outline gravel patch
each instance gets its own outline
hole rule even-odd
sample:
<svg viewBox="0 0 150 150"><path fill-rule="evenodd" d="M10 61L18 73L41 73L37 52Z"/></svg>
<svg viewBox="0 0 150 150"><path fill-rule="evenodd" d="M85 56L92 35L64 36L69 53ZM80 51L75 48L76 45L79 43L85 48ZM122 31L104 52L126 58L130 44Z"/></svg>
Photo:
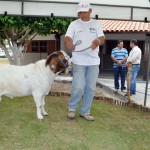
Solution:
<svg viewBox="0 0 150 150"><path fill-rule="evenodd" d="M51 89L51 92L58 93L68 93L70 96L71 90L71 82L69 81L70 82L66 81L57 81L53 82ZM108 89L100 84L97 83L97 85L95 91L95 97L104 97L116 99L121 99L122 97L120 98L119 96L121 95L119 95L113 91L109 89Z"/></svg>

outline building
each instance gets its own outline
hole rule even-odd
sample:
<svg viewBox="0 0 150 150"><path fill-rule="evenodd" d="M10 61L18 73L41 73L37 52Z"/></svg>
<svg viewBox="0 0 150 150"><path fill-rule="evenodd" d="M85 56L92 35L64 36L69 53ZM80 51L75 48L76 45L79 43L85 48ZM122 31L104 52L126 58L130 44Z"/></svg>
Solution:
<svg viewBox="0 0 150 150"><path fill-rule="evenodd" d="M129 44L131 39L137 39L139 44L140 49L141 47L143 57L144 57L145 47L146 42L147 34L150 33L150 23L140 22L130 21L112 20L101 20L105 34L106 41L103 47L102 48L102 55L101 53L102 61L101 68L103 69L107 69L112 68L112 60L110 59L110 55L113 48L116 47L116 41L120 39L124 40L124 46L130 53L130 49ZM143 64L142 65L143 67Z"/></svg>
<svg viewBox="0 0 150 150"><path fill-rule="evenodd" d="M139 40L140 46L143 51L143 55L144 54L147 46L149 52L150 50L146 43L148 43L146 40L148 35L150 31L149 27L149 23L145 23L150 21L150 0L142 0L134 1L128 0L124 1L118 0L90 0L93 9L92 16L94 18L101 18L105 33L106 37L106 41L105 45L101 48L103 53L100 53L102 59L100 68L111 68L111 62L105 63L105 60L110 60L109 57L112 47L114 47L116 39L121 39L125 40L125 46L128 48L129 39L134 38ZM56 1L50 0L27 0L29 1L23 0L0 0L0 15L6 15L29 16L40 16L44 17L50 16L61 17L65 18L66 17L77 17L76 10L76 5L80 0L75 1L73 0L54 0ZM31 54L27 58L29 59L24 59L23 64L28 63L27 60L31 59L30 61L34 62L39 59L46 57L46 53L49 53L59 48L64 49L63 42L59 43L63 40L63 36L60 41L57 37L53 36L48 39L44 37L41 40L41 37L36 37L28 47L28 51ZM36 58L34 54L38 54L38 57ZM35 59L29 57L33 55ZM105 20L105 19L110 19L113 21ZM118 21L120 20L126 20L124 21ZM112 20L115 19L116 21ZM134 22L139 21L141 22ZM148 55L150 52L147 53Z"/></svg>
<svg viewBox="0 0 150 150"><path fill-rule="evenodd" d="M112 68L113 63L111 59L111 52L114 47L116 47L116 41L120 39L124 40L124 46L130 53L130 49L129 44L131 39L137 39L139 43L139 47L141 48L143 57L141 58L144 59L145 46L147 34L150 33L150 23L140 22L131 21L113 20L98 20L102 23L106 41L105 40L105 44L101 47L100 48L100 52L101 62L100 69L105 70L111 70ZM57 50L58 50L58 42L60 42L60 47L62 50L66 50L63 42L64 38L64 35L62 36L60 41L57 41L57 37L53 34L45 37L37 36L33 39L33 41L29 44L27 54L28 56L30 52L30 56L26 57L29 59L23 59L26 60L26 63L33 62L46 57L48 53L51 53ZM141 71L144 70L144 61L142 61L142 64Z"/></svg>

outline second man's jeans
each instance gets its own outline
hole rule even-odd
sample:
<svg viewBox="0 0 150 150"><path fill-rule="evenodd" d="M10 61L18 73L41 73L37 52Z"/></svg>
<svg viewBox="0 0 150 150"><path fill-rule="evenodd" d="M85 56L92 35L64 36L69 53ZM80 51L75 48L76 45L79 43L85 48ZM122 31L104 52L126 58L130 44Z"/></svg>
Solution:
<svg viewBox="0 0 150 150"><path fill-rule="evenodd" d="M132 65L131 73L130 82L130 92L131 94L135 94L136 92L136 78L140 68L140 65L138 64L136 65Z"/></svg>
<svg viewBox="0 0 150 150"><path fill-rule="evenodd" d="M78 104L82 97L83 95L83 99L80 110L80 115L85 116L91 113L90 112L90 111L93 99L95 93L96 83L98 78L99 70L99 65L84 66L80 65L73 64L73 78L72 82L71 97L69 103L69 109L70 111L74 111L78 108Z"/></svg>
<svg viewBox="0 0 150 150"><path fill-rule="evenodd" d="M114 81L115 89L119 89L120 88L119 81L119 75L121 78L121 90L125 90L126 89L125 84L126 71L126 67L118 66L112 69L114 69Z"/></svg>

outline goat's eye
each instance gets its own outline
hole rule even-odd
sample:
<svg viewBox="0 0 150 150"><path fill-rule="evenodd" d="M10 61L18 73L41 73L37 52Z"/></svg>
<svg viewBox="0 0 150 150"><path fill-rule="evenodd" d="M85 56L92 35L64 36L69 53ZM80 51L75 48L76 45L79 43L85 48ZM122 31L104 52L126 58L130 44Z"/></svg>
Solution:
<svg viewBox="0 0 150 150"><path fill-rule="evenodd" d="M60 59L64 59L64 56L60 56Z"/></svg>

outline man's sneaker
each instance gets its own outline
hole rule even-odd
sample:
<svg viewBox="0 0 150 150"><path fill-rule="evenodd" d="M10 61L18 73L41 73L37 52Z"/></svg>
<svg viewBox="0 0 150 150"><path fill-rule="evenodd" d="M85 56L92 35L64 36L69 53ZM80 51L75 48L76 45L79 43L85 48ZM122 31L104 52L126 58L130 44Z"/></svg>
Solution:
<svg viewBox="0 0 150 150"><path fill-rule="evenodd" d="M128 96L127 92L124 96ZM131 96L132 96L131 92L130 95Z"/></svg>
<svg viewBox="0 0 150 150"><path fill-rule="evenodd" d="M115 89L115 93L118 93L118 89Z"/></svg>
<svg viewBox="0 0 150 150"><path fill-rule="evenodd" d="M89 114L85 116L80 115L80 117L82 117L86 119L88 121L94 121L94 117Z"/></svg>
<svg viewBox="0 0 150 150"><path fill-rule="evenodd" d="M69 111L68 114L68 118L70 119L74 119L75 117L75 111Z"/></svg>
<svg viewBox="0 0 150 150"><path fill-rule="evenodd" d="M121 92L126 93L128 91L124 90L121 90Z"/></svg>
<svg viewBox="0 0 150 150"><path fill-rule="evenodd" d="M136 93L134 92L131 93L134 95L136 95Z"/></svg>
<svg viewBox="0 0 150 150"><path fill-rule="evenodd" d="M123 87L121 90L121 92L127 93L126 87Z"/></svg>

